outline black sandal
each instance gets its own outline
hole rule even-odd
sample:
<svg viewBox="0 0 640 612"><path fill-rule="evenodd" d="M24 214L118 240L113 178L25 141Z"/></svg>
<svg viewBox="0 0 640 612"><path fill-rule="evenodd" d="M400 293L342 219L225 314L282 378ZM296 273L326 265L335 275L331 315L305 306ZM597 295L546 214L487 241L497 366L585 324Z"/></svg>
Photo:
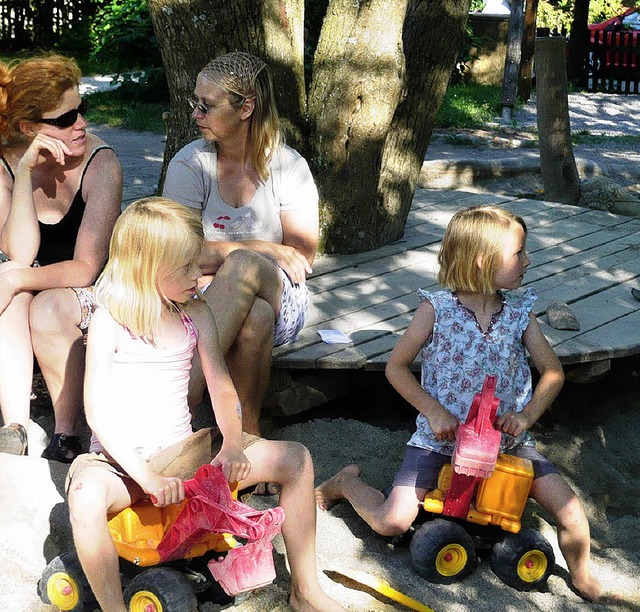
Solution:
<svg viewBox="0 0 640 612"><path fill-rule="evenodd" d="M21 456L27 454L27 449L28 439L26 429L21 425L17 423L12 423L1 428L0 429L0 452Z"/></svg>
<svg viewBox="0 0 640 612"><path fill-rule="evenodd" d="M41 454L41 457L50 460L54 460L63 463L71 463L81 452L80 438L77 436L70 436L60 433L56 433L52 436L48 445Z"/></svg>

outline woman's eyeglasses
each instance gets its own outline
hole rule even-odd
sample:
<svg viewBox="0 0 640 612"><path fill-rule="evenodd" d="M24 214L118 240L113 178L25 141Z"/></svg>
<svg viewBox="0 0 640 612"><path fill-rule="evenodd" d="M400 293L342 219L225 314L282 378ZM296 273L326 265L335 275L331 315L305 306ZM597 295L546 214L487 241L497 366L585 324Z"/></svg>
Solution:
<svg viewBox="0 0 640 612"><path fill-rule="evenodd" d="M208 114L208 112L215 109L221 105L211 105L193 98L188 99L188 103L192 111L197 110L204 115Z"/></svg>
<svg viewBox="0 0 640 612"><path fill-rule="evenodd" d="M78 107L69 111L55 118L40 118L38 122L62 128L66 128L72 126L77 121L78 115L85 115L88 109L88 102L83 99Z"/></svg>

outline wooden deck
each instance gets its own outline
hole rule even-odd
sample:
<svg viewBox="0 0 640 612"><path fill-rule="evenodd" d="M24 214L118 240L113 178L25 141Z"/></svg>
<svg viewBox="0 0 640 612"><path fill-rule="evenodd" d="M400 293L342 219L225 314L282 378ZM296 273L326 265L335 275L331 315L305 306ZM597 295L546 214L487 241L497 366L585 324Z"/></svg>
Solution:
<svg viewBox="0 0 640 612"><path fill-rule="evenodd" d="M523 216L529 228L527 247L531 262L522 287L534 287L539 295L533 308L545 334L564 364L595 362L602 364L613 358L640 353L640 302L631 295L631 288L640 286L640 220L566 205L487 194L419 189L416 194L403 239L370 252L353 255L323 257L316 261L313 274L308 282L311 294L310 316L307 325L295 343L274 350L273 389L284 389L292 377L313 369L315 380L321 378L321 370L383 370L392 349L408 324L418 304L416 293L417 288L436 290L437 256L440 241L447 223L457 209L478 204L497 204ZM558 331L546 324L545 308L554 298L570 304L580 324L580 331ZM317 329L337 329L350 336L351 344L326 344L320 339Z"/></svg>

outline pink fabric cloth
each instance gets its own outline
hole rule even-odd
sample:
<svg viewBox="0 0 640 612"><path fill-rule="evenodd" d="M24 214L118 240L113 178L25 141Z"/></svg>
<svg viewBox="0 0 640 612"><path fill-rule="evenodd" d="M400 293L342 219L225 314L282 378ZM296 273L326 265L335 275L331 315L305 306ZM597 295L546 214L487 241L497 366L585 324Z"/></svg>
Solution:
<svg viewBox="0 0 640 612"><path fill-rule="evenodd" d="M208 564L211 573L229 596L264 586L276 579L272 551L272 539L280 532L284 517L284 511L280 506L260 511L233 499L227 482L220 469L209 464L200 467L193 478L184 482L187 501L179 516L166 532L157 548L163 562L183 558L208 532L228 533L247 541L242 545L229 551L222 560L213 559Z"/></svg>

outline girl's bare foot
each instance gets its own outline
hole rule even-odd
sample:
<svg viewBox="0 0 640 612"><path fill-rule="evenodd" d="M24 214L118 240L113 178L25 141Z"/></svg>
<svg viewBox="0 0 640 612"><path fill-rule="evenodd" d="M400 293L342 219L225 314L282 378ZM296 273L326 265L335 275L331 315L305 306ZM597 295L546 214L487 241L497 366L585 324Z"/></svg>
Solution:
<svg viewBox="0 0 640 612"><path fill-rule="evenodd" d="M345 609L327 595L318 587L319 592L310 597L305 597L299 593L296 595L294 588L289 598L289 605L295 610L301 612L344 612Z"/></svg>
<svg viewBox="0 0 640 612"><path fill-rule="evenodd" d="M359 466L355 464L351 464L346 466L339 472L329 479L320 484L315 490L316 503L318 507L323 510L328 510L344 498L343 489L343 483L346 478L351 479L360 477L361 471Z"/></svg>
<svg viewBox="0 0 640 612"><path fill-rule="evenodd" d="M573 586L579 594L580 596L589 601L596 601L602 597L603 593L603 589L598 580L589 575L585 580L577 580L572 578L572 582Z"/></svg>

